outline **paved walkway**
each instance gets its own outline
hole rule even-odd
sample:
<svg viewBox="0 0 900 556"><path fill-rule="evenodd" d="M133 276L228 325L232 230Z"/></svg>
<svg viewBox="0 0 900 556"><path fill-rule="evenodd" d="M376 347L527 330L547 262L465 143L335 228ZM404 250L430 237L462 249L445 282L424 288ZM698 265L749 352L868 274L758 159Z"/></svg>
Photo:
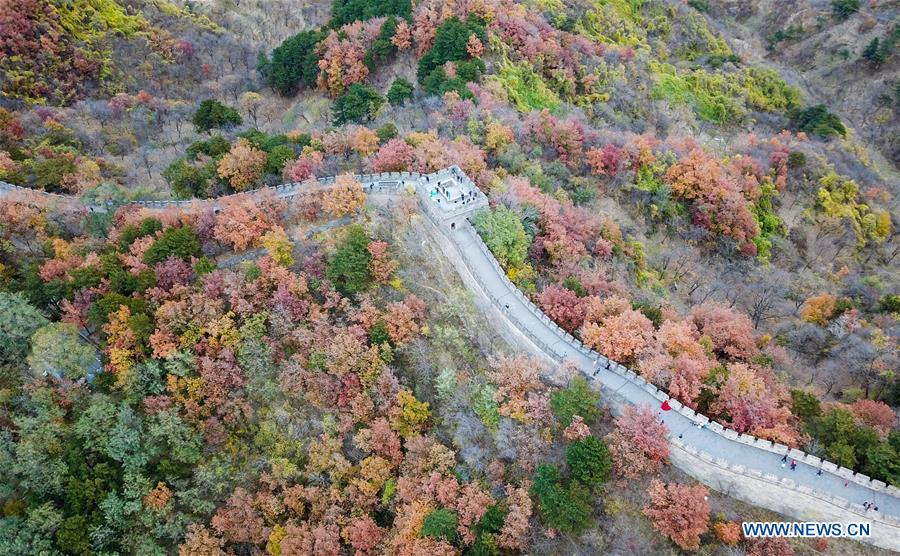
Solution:
<svg viewBox="0 0 900 556"><path fill-rule="evenodd" d="M463 254L467 267L487 294L525 335L544 343L538 347L554 359L568 358L574 360L587 375L592 375L603 383L605 390L621 397L631 403L646 403L659 410L660 402L651 393L625 378L595 364L595 360L571 346L555 327L544 322L529 309L527 302L510 290L488 257L478 245L479 240L473 227L467 224L459 227L451 232L451 238ZM900 500L886 492L879 492L851 481L844 487L845 479L829 471L817 476L818 468L799 461L796 470L791 471L789 466L781 468L781 455L731 440L706 428L700 429L686 416L675 411L661 412L662 418L674 436L682 435L683 443L698 447L714 456L761 472L791 479L798 486L806 486L815 490L825 491L854 503L873 502L883 514L900 517Z"/></svg>

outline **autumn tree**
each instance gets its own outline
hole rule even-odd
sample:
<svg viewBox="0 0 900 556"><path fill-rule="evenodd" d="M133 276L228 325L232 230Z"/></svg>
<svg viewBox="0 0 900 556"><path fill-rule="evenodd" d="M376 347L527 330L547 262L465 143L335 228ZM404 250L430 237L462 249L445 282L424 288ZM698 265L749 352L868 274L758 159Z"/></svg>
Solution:
<svg viewBox="0 0 900 556"><path fill-rule="evenodd" d="M266 202L256 202L255 200L235 198L222 202L221 210L215 217L213 232L215 238L234 247L239 250L245 249L251 245L266 232L274 227L276 221L279 216L278 208Z"/></svg>
<svg viewBox="0 0 900 556"><path fill-rule="evenodd" d="M516 550L524 550L526 546L526 535L530 528L529 522L532 514L532 503L527 487L515 488L507 484L506 490L509 509L497 538L498 545L505 548Z"/></svg>
<svg viewBox="0 0 900 556"><path fill-rule="evenodd" d="M628 309L616 315L607 316L601 320L600 324L594 323L588 323L584 328L582 334L584 343L613 360L624 362L632 361L638 353L642 349L653 339L654 330L652 322L640 311Z"/></svg>
<svg viewBox="0 0 900 556"><path fill-rule="evenodd" d="M822 293L813 296L807 299L801 312L801 318L806 321L825 326L834 316L837 300L836 296L826 293Z"/></svg>
<svg viewBox="0 0 900 556"><path fill-rule="evenodd" d="M738 358L750 357L759 352L754 340L752 323L748 316L716 302L708 302L692 310L691 317L701 334L709 338L716 351L727 356Z"/></svg>
<svg viewBox="0 0 900 556"><path fill-rule="evenodd" d="M337 177L333 186L325 195L323 202L323 209L335 217L341 217L353 213L363 207L367 197L359 181L353 175L345 174Z"/></svg>
<svg viewBox="0 0 900 556"><path fill-rule="evenodd" d="M371 163L373 172L395 172L408 171L413 161L413 149L403 140L399 138L395 138L382 145L372 159Z"/></svg>
<svg viewBox="0 0 900 556"><path fill-rule="evenodd" d="M649 502L642 512L651 520L658 531L672 539L683 550L694 551L698 549L700 544L700 536L708 531L710 508L707 501L708 489L701 485L689 485L674 483L667 484L654 478L647 490Z"/></svg>
<svg viewBox="0 0 900 556"><path fill-rule="evenodd" d="M896 416L892 408L883 402L866 399L859 399L848 407L850 411L860 424L874 428L882 438L885 438L894 426L896 420Z"/></svg>
<svg viewBox="0 0 900 556"><path fill-rule="evenodd" d="M220 178L227 179L232 187L237 191L243 191L251 188L258 183L266 167L267 157L266 153L256 148L246 139L239 139L232 147L230 151L221 158L217 165L217 173Z"/></svg>
<svg viewBox="0 0 900 556"><path fill-rule="evenodd" d="M369 272L372 278L377 282L383 284L388 282L398 266L398 262L392 259L388 250L389 246L387 242L381 241L373 241L368 244L367 249L370 255Z"/></svg>
<svg viewBox="0 0 900 556"><path fill-rule="evenodd" d="M295 160L286 164L283 170L283 176L286 181L293 182L302 182L308 179L316 177L315 175L319 170L324 160L324 158L321 152L312 150L308 152L304 152Z"/></svg>
<svg viewBox="0 0 900 556"><path fill-rule="evenodd" d="M573 333L581 326L584 320L586 307L583 299L570 289L554 284L550 284L543 289L538 299L542 311L566 331Z"/></svg>
<svg viewBox="0 0 900 556"><path fill-rule="evenodd" d="M717 522L714 526L715 535L725 546L735 546L740 541L741 535L741 527L739 523L733 522L726 522Z"/></svg>
<svg viewBox="0 0 900 556"><path fill-rule="evenodd" d="M397 396L397 405L392 409L391 416L391 425L403 438L409 438L418 434L430 417L429 404L416 399L414 395L405 389L399 392Z"/></svg>
<svg viewBox="0 0 900 556"><path fill-rule="evenodd" d="M350 545L361 555L374 554L376 548L387 532L368 516L354 518L344 530L344 535Z"/></svg>
<svg viewBox="0 0 900 556"><path fill-rule="evenodd" d="M535 361L530 358L521 355L512 357L502 356L492 361L488 376L497 386L494 399L499 405L499 414L521 421L526 421L526 413L529 394L541 389L540 376L541 366Z"/></svg>
<svg viewBox="0 0 900 556"><path fill-rule="evenodd" d="M624 150L612 144L608 144L601 148L593 148L588 150L585 157L588 164L591 168L592 174L605 175L614 178L618 173L625 159L626 154Z"/></svg>
<svg viewBox="0 0 900 556"><path fill-rule="evenodd" d="M624 407L621 415L616 418L614 431L605 437L606 439L616 472L624 477L632 479L644 474L657 472L662 463L669 455L667 438L669 433L668 427L659 421L653 408L647 405L634 406L630 405Z"/></svg>

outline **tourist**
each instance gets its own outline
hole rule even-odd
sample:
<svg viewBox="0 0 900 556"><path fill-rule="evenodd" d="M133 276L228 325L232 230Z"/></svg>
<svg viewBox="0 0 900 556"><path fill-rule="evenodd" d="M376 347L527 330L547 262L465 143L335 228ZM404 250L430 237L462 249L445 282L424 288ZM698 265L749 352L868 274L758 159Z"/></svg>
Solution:
<svg viewBox="0 0 900 556"><path fill-rule="evenodd" d="M797 464L796 460L792 459L790 466L792 471L794 471L796 468Z"/></svg>

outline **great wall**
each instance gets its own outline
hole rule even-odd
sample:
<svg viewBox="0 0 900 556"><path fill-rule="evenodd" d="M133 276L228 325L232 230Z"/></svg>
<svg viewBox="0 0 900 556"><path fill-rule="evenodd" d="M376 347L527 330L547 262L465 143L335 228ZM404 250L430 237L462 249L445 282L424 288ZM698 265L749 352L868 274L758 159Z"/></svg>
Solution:
<svg viewBox="0 0 900 556"><path fill-rule="evenodd" d="M712 488L739 499L799 520L871 522L871 537L861 540L886 549L900 551L900 489L797 449L734 431L677 402L633 371L589 349L545 315L509 279L467 218L488 203L486 197L457 166L430 174L399 172L356 175L366 192L373 195L415 195L429 225L430 233L476 297L476 304L505 329L507 338L516 346L555 364L568 360L576 364L617 412L626 404L647 403L657 408L666 399L672 409L659 415L669 427L670 460L675 466ZM85 212L107 212L122 204L135 204L152 209L191 209L204 202L216 211L224 198L201 201L134 201L126 203L80 204ZM322 192L332 186L335 178L323 178L312 190L307 184L289 183L235 195L249 197L263 193L288 198ZM0 182L0 198L79 204L73 197L44 193ZM779 464L784 455L797 461L797 470L788 470ZM863 503L872 501L879 511L864 508Z"/></svg>

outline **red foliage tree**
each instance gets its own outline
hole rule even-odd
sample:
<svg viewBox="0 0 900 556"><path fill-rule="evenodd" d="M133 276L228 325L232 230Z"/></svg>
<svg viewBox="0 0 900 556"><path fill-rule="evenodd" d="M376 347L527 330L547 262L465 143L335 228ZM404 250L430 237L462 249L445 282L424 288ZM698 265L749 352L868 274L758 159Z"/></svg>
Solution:
<svg viewBox="0 0 900 556"><path fill-rule="evenodd" d="M256 196L252 199L238 197L222 199L221 204L221 211L216 215L215 224L213 232L216 239L231 245L236 249L241 250L245 249L258 240L262 235L276 226L282 212L284 201L272 199L265 199L260 196Z"/></svg>
<svg viewBox="0 0 900 556"><path fill-rule="evenodd" d="M344 530L344 536L351 546L356 550L356 554L363 556L373 554L378 545L385 536L386 532L383 528L379 527L371 517L367 515L360 517L354 518Z"/></svg>
<svg viewBox="0 0 900 556"><path fill-rule="evenodd" d="M741 526L735 522L717 522L714 527L715 535L721 542L727 546L735 546L740 541L741 531Z"/></svg>
<svg viewBox="0 0 900 556"><path fill-rule="evenodd" d="M213 517L211 523L214 529L222 535L228 542L258 544L263 542L267 539L269 532L262 517L255 507L253 496L243 488L237 487L224 506L220 508Z"/></svg>
<svg viewBox="0 0 900 556"><path fill-rule="evenodd" d="M896 421L896 416L892 408L883 402L866 399L860 399L849 406L849 409L859 423L869 426L875 429L882 438L886 437L890 432Z"/></svg>
<svg viewBox="0 0 900 556"><path fill-rule="evenodd" d="M659 421L653 408L647 405L633 406L629 405L624 408L622 414L615 419L616 428L606 438L616 472L627 478L636 478L645 473L656 472L669 454L667 439L669 428Z"/></svg>
<svg viewBox="0 0 900 556"><path fill-rule="evenodd" d="M600 324L590 323L584 327L582 335L585 343L611 359L618 361L631 361L653 338L654 329L652 322L640 312L631 309L627 309L619 314L603 318Z"/></svg>
<svg viewBox="0 0 900 556"><path fill-rule="evenodd" d="M578 297L572 290L550 283L541 293L538 297L538 301L543 311L561 327L571 333L580 327L584 320L586 307L583 299Z"/></svg>
<svg viewBox="0 0 900 556"><path fill-rule="evenodd" d="M748 316L716 302L708 302L692 310L690 316L702 335L706 336L711 340L716 351L730 357L739 358L747 358L757 354L758 350L754 340L752 322Z"/></svg>
<svg viewBox="0 0 900 556"><path fill-rule="evenodd" d="M367 249L371 257L369 267L369 273L375 281L382 284L387 283L398 266L397 262L391 259L388 250L388 244L383 241L373 241L368 244Z"/></svg>
<svg viewBox="0 0 900 556"><path fill-rule="evenodd" d="M794 446L798 440L796 431L790 426L791 413L789 409L782 404L786 396L784 387L778 384L773 376L766 376L763 372L743 363L730 363L728 367L728 377L719 390L717 397L709 407L712 412L730 417L731 426L738 432L749 432L757 436L774 440Z"/></svg>
<svg viewBox="0 0 900 556"><path fill-rule="evenodd" d="M745 540L745 552L747 556L793 556L795 551L792 542L787 538L769 537L767 538L749 538Z"/></svg>
<svg viewBox="0 0 900 556"><path fill-rule="evenodd" d="M618 173L626 156L626 152L613 144L608 144L601 148L593 148L587 151L586 156L586 160L591 169L592 173L598 175L605 175L611 177L615 177Z"/></svg>
<svg viewBox="0 0 900 556"><path fill-rule="evenodd" d="M580 122L570 118L561 120L550 114L549 110L545 109L540 112L532 112L526 121L527 130L537 139L548 144L555 149L561 161L567 165L574 166L581 162L583 151L584 129Z"/></svg>
<svg viewBox="0 0 900 556"><path fill-rule="evenodd" d="M498 546L513 550L524 550L527 545L527 536L530 526L530 519L532 515L532 502L528 492L529 485L525 484L517 488L510 485L506 486L507 499L509 510L497 539Z"/></svg>
<svg viewBox="0 0 900 556"><path fill-rule="evenodd" d="M321 152L317 151L311 151L302 154L295 160L285 165L283 172L284 179L289 182L301 182L310 178L314 178L323 162L323 156Z"/></svg>
<svg viewBox="0 0 900 556"><path fill-rule="evenodd" d="M734 238L744 252L756 255L755 247L752 241L760 232L759 227L750 212L746 197L755 194L750 191L744 192L736 182L727 175L722 166L721 162L699 149L694 149L683 159L674 164L667 170L666 179L672 188L673 193L679 197L694 202L694 222L720 234Z"/></svg>
<svg viewBox="0 0 900 556"><path fill-rule="evenodd" d="M700 536L706 533L708 529L710 508L707 501L708 489L700 484L692 486L674 483L666 484L658 480L653 480L647 490L649 503L642 512L649 517L657 530L670 538L680 547L685 550L693 551L699 548Z"/></svg>
<svg viewBox="0 0 900 556"><path fill-rule="evenodd" d="M413 162L414 158L413 148L402 139L395 138L382 145L372 159L371 164L373 172L391 172L408 171Z"/></svg>

